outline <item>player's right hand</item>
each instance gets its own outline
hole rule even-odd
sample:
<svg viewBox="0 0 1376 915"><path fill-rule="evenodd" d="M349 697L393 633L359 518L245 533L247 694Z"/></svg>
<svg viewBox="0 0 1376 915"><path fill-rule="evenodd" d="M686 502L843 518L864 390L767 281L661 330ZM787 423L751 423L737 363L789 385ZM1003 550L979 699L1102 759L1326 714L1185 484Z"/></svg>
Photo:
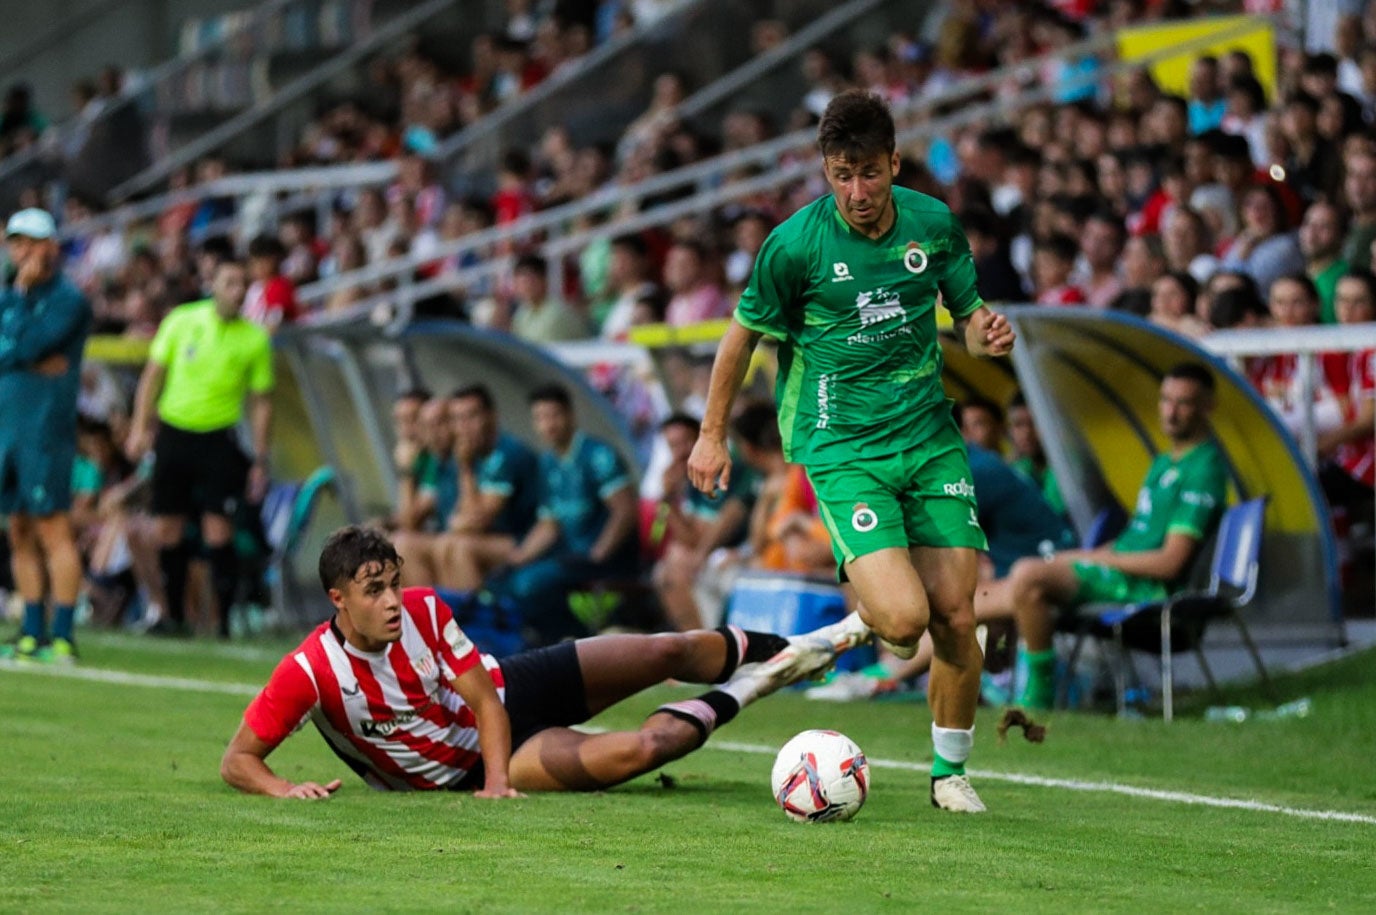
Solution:
<svg viewBox="0 0 1376 915"><path fill-rule="evenodd" d="M710 496L727 489L730 481L731 459L724 440L700 435L695 444L688 461L688 476L690 481L699 491Z"/></svg>
<svg viewBox="0 0 1376 915"><path fill-rule="evenodd" d="M314 782L306 782L293 785L283 797L299 799L327 799L343 785L341 779L336 779L323 786Z"/></svg>

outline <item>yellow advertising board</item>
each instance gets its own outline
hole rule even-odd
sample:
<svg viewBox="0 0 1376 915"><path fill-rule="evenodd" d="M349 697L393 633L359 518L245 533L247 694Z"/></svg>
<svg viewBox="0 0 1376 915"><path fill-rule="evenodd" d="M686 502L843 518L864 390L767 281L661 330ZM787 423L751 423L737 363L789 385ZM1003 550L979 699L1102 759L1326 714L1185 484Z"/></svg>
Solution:
<svg viewBox="0 0 1376 915"><path fill-rule="evenodd" d="M1217 44L1194 48L1178 56L1167 57L1150 64L1149 68L1157 84L1167 92L1187 97L1190 66L1196 58L1208 54L1220 57L1230 51L1240 49L1250 53L1256 75L1271 101L1275 99L1277 66L1274 29L1270 21L1261 17L1232 16L1204 19L1190 22L1137 27L1123 30L1116 35L1119 58L1125 61L1138 60L1163 50L1217 34L1227 34ZM1254 29L1244 28L1249 22L1255 25Z"/></svg>

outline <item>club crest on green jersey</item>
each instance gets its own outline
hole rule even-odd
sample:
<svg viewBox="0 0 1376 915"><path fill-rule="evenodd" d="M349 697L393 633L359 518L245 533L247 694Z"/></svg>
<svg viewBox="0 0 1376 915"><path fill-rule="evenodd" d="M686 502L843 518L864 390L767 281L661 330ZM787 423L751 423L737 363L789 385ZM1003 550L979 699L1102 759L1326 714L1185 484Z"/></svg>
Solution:
<svg viewBox="0 0 1376 915"><path fill-rule="evenodd" d="M908 243L903 259L905 269L914 274L922 274L928 267L928 257L917 242L913 241Z"/></svg>
<svg viewBox="0 0 1376 915"><path fill-rule="evenodd" d="M852 526L857 532L865 533L874 529L877 525L879 520L876 513L865 503L857 503L854 507L851 519Z"/></svg>

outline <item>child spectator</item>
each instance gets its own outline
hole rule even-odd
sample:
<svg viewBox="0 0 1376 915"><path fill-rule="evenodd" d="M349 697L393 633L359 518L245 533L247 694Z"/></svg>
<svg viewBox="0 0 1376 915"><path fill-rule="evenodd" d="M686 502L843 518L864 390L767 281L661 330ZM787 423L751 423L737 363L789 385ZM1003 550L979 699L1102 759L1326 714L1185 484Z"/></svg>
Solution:
<svg viewBox="0 0 1376 915"><path fill-rule="evenodd" d="M250 241L248 264L251 284L246 294L243 309L243 317L264 327L271 333L298 319L298 310L293 282L282 273L282 264L287 254L286 248L278 238L268 235L261 235Z"/></svg>

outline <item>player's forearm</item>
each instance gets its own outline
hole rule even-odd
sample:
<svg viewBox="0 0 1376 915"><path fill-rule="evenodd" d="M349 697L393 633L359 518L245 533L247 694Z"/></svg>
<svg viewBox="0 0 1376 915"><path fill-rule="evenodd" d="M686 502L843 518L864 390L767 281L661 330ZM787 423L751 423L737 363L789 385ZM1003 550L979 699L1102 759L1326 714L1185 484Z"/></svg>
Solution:
<svg viewBox="0 0 1376 915"><path fill-rule="evenodd" d="M475 716L479 733L479 742L484 768L484 790L491 792L500 792L510 787L510 771L511 739L509 718L505 709L494 693L492 699L480 712L475 709Z"/></svg>
<svg viewBox="0 0 1376 915"><path fill-rule="evenodd" d="M224 781L242 793L265 795L275 797L285 797L294 785L290 781L280 778L268 767L263 759L250 753L229 751L223 757L220 772Z"/></svg>
<svg viewBox="0 0 1376 915"><path fill-rule="evenodd" d="M719 347L711 375L708 397L701 426L701 435L721 440L725 438L727 423L734 400L742 385L753 352L760 338L760 334L745 327L733 319Z"/></svg>
<svg viewBox="0 0 1376 915"><path fill-rule="evenodd" d="M1181 570L1181 565L1165 548L1153 550L1136 552L1114 552L1105 554L1100 563L1130 575L1168 582L1177 578Z"/></svg>
<svg viewBox="0 0 1376 915"><path fill-rule="evenodd" d="M512 565L522 565L536 559L552 548L558 540L560 530L557 522L550 519L543 519L534 526L512 556L511 561Z"/></svg>
<svg viewBox="0 0 1376 915"><path fill-rule="evenodd" d="M142 373L136 394L133 418L131 424L133 429L139 432L145 432L151 428L155 413L155 407L162 391L165 378L165 369L155 363L149 362Z"/></svg>
<svg viewBox="0 0 1376 915"><path fill-rule="evenodd" d="M267 462L270 443L270 434L273 411L272 403L267 393L253 395L251 411L251 423L254 454L255 460L259 462Z"/></svg>
<svg viewBox="0 0 1376 915"><path fill-rule="evenodd" d="M636 503L628 490L611 499L610 514L590 552L590 557L596 562L604 562L612 556L635 530L638 523L638 515Z"/></svg>

